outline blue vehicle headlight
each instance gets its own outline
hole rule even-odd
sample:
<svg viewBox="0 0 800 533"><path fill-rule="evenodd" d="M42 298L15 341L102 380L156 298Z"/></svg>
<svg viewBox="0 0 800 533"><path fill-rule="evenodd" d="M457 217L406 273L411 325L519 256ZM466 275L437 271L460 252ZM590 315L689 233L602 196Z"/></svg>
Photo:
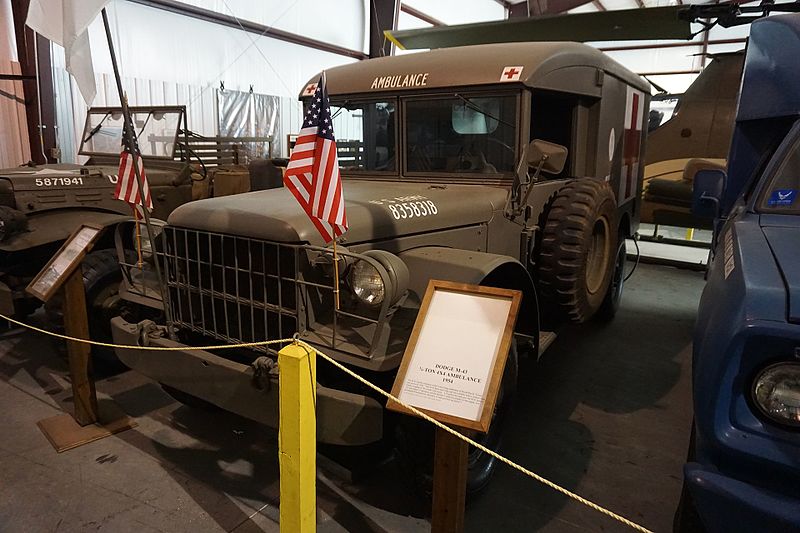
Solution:
<svg viewBox="0 0 800 533"><path fill-rule="evenodd" d="M753 383L752 393L754 402L764 416L776 423L793 427L800 427L800 364L791 362L772 364L760 372Z"/></svg>

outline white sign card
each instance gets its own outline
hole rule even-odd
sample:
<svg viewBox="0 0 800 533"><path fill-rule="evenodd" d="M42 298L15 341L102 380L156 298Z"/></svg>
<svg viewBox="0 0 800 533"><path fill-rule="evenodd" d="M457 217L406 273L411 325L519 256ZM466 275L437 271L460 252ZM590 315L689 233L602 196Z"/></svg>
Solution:
<svg viewBox="0 0 800 533"><path fill-rule="evenodd" d="M438 414L441 421L487 431L509 347L521 295L518 291L431 281L395 382L393 393L399 400L431 414ZM397 409L398 405L390 401L390 407Z"/></svg>
<svg viewBox="0 0 800 533"><path fill-rule="evenodd" d="M83 258L101 232L103 228L87 224L80 227L62 246L56 254L29 285L26 290L46 302L54 292Z"/></svg>

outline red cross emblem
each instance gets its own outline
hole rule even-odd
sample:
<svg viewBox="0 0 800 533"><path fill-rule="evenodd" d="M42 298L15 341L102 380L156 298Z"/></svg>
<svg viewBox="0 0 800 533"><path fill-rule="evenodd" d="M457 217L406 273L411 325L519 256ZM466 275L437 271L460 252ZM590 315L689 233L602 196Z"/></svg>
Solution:
<svg viewBox="0 0 800 533"><path fill-rule="evenodd" d="M508 66L504 68L500 77L500 81L519 81L523 68L523 66Z"/></svg>
<svg viewBox="0 0 800 533"><path fill-rule="evenodd" d="M317 86L317 83L311 83L310 85L309 83L303 92L304 96L309 96L313 95L316 90Z"/></svg>
<svg viewBox="0 0 800 533"><path fill-rule="evenodd" d="M626 200L634 194L635 179L638 175L638 170L640 158L642 131L642 123L640 122L642 110L642 94L629 88L627 107L630 112L630 117L626 111L626 122L624 126L623 139L623 166L624 192L621 199Z"/></svg>

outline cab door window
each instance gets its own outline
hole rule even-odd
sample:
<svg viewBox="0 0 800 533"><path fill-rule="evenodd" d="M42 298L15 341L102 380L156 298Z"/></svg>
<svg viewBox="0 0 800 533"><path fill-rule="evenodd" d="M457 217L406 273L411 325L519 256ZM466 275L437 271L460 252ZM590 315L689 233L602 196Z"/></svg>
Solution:
<svg viewBox="0 0 800 533"><path fill-rule="evenodd" d="M759 202L759 211L790 214L800 214L800 138L797 138L789 152L780 164L776 172L762 192ZM796 127L795 131L799 131Z"/></svg>

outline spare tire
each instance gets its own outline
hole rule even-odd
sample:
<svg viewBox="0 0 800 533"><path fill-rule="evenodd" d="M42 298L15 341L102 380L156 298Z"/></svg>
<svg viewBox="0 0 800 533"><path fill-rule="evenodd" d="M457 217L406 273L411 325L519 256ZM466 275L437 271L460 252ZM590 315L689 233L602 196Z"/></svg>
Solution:
<svg viewBox="0 0 800 533"><path fill-rule="evenodd" d="M560 190L550 204L543 227L537 270L538 284L547 313L577 323L586 321L596 313L605 299L612 277L616 260L618 234L617 209L614 194L606 182L588 178L569 182Z"/></svg>

